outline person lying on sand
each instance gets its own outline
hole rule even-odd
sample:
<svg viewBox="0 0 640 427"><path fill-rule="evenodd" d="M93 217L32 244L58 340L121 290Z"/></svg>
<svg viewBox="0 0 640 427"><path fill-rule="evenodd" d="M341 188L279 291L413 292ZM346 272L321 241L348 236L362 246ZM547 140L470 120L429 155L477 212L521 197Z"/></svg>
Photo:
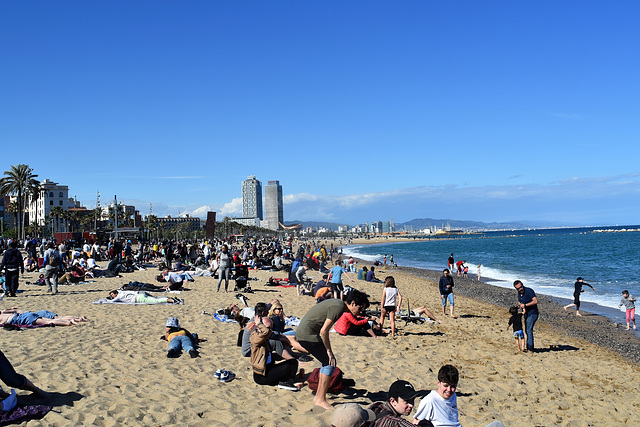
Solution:
<svg viewBox="0 0 640 427"><path fill-rule="evenodd" d="M178 318L170 317L165 326L165 334L160 338L169 342L169 349L167 355L168 358L176 358L180 356L182 349L189 354L191 358L196 358L200 355L196 349L198 342L197 335L194 335L184 328L180 327Z"/></svg>
<svg viewBox="0 0 640 427"><path fill-rule="evenodd" d="M0 312L0 325L5 325L9 324L17 326L28 325L47 325L66 326L77 325L81 322L88 322L87 318L83 316L73 316L69 315L65 316L59 316L52 312L45 310L34 312L20 310L15 307L10 309L5 309Z"/></svg>
<svg viewBox="0 0 640 427"><path fill-rule="evenodd" d="M115 290L111 290L108 298L114 302L134 303L151 304L181 303L183 301L179 298L157 297L153 296L147 292L146 292Z"/></svg>

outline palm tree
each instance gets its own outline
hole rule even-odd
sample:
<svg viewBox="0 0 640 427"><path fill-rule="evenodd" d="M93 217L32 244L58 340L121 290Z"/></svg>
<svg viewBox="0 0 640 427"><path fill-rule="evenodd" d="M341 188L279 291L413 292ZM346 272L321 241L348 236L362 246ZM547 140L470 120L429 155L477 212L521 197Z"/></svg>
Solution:
<svg viewBox="0 0 640 427"><path fill-rule="evenodd" d="M71 212L67 210L63 210L63 211L60 216L64 221L65 225L64 230L65 228L65 232L69 232L70 231L68 227L69 225L69 221L71 217Z"/></svg>
<svg viewBox="0 0 640 427"><path fill-rule="evenodd" d="M13 201L7 208L7 209L9 213L13 214L13 217L11 221L13 226L14 230L17 230L18 216L18 205L16 201ZM16 238L18 234L16 231Z"/></svg>
<svg viewBox="0 0 640 427"><path fill-rule="evenodd" d="M50 211L50 215L51 217L55 217L55 225L54 232L59 232L59 222L60 218L64 215L65 210L58 206L53 206Z"/></svg>
<svg viewBox="0 0 640 427"><path fill-rule="evenodd" d="M10 170L4 172L4 176L0 181L0 195L4 196L9 195L16 195L17 197L19 220L18 228L20 237L24 239L24 217L23 219L25 198L27 194L32 194L36 191L39 191L40 182L35 179L38 175L33 174L33 170L28 165L22 164L12 165Z"/></svg>
<svg viewBox="0 0 640 427"><path fill-rule="evenodd" d="M79 212L80 218L80 223L82 227L82 231L86 231L86 230L91 228L92 218L91 216L87 215L83 212L81 215Z"/></svg>
<svg viewBox="0 0 640 427"><path fill-rule="evenodd" d="M81 214L76 211L72 211L74 212L69 212L69 218L71 225L71 232L78 231L80 224L81 218Z"/></svg>
<svg viewBox="0 0 640 427"><path fill-rule="evenodd" d="M93 209L94 221L94 229L96 229L97 231L98 225L98 221L102 222L102 209L99 207L97 207Z"/></svg>
<svg viewBox="0 0 640 427"><path fill-rule="evenodd" d="M152 231L157 228L157 216L150 214L146 217L146 226L149 231L149 240L151 239Z"/></svg>
<svg viewBox="0 0 640 427"><path fill-rule="evenodd" d="M117 221L119 226L125 225L124 224L125 216L124 207L120 204L119 203L115 209L113 206L109 206L108 210L109 212L108 216L111 221L115 222L115 212L117 212Z"/></svg>

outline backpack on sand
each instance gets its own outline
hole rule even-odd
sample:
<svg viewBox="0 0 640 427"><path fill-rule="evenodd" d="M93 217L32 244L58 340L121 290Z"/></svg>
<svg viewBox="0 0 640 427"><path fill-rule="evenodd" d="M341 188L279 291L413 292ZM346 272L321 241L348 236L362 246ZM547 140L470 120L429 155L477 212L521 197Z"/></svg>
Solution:
<svg viewBox="0 0 640 427"><path fill-rule="evenodd" d="M332 394L338 394L345 390L349 386L355 385L354 381L343 378L343 373L337 366L333 373L329 383L328 392ZM307 380L309 388L315 392L317 390L319 378L320 370L319 368L315 368L310 374Z"/></svg>

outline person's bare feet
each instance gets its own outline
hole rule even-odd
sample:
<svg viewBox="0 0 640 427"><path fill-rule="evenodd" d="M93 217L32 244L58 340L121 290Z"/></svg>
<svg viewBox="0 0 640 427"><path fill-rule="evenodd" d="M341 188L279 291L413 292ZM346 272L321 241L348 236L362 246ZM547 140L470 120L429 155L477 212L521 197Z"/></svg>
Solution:
<svg viewBox="0 0 640 427"><path fill-rule="evenodd" d="M322 401L321 401L314 399L313 401L314 405L319 406L327 410L332 410L334 409L332 405L327 401L326 400Z"/></svg>
<svg viewBox="0 0 640 427"><path fill-rule="evenodd" d="M565 306L563 307L566 312L568 307L566 306Z"/></svg>
<svg viewBox="0 0 640 427"><path fill-rule="evenodd" d="M577 316L581 316L582 318L582 315L581 314L577 312L576 314Z"/></svg>
<svg viewBox="0 0 640 427"><path fill-rule="evenodd" d="M628 331L631 329L628 327L624 330Z"/></svg>

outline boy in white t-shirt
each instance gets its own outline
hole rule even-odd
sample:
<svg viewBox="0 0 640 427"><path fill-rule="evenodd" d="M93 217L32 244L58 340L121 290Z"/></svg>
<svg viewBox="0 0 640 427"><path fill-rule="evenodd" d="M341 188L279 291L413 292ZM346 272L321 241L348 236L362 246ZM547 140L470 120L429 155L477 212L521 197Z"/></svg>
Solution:
<svg viewBox="0 0 640 427"><path fill-rule="evenodd" d="M423 420L431 422L434 427L461 427L458 417L458 411L456 391L459 378L459 373L456 367L449 365L443 365L438 372L437 390L431 391L426 397L422 399L414 416L413 424L418 424ZM495 421L487 425L487 427L505 427L500 421Z"/></svg>

